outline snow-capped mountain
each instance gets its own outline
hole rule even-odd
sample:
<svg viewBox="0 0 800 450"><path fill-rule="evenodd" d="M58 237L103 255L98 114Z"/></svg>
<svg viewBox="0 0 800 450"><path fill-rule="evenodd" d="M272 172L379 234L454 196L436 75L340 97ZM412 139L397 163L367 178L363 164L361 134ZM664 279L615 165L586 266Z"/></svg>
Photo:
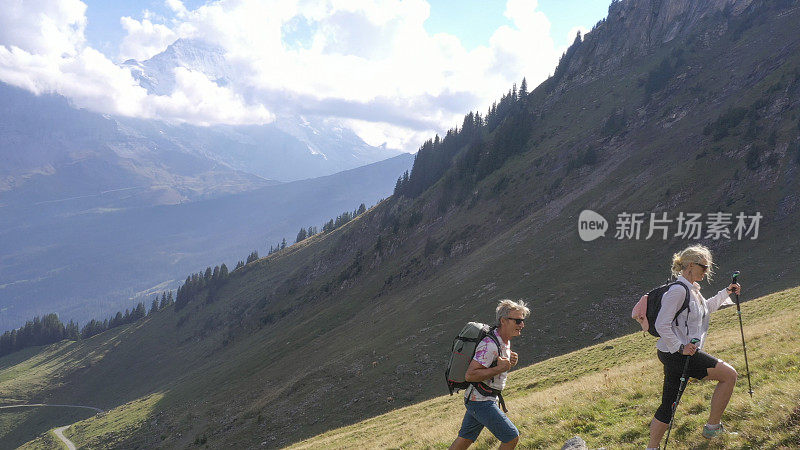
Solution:
<svg viewBox="0 0 800 450"><path fill-rule="evenodd" d="M368 145L354 132L337 119L326 117L313 117L285 112L277 112L276 120L271 124L260 126L215 126L192 132L197 136L204 135L213 142L221 135L233 140L246 150L226 148L209 142L201 146L208 156L215 157L234 168L251 171L262 177L287 181L326 175L383 160L398 155L400 151ZM203 73L208 79L220 86L227 86L235 81L235 72L226 58L225 51L221 48L197 39L178 39L165 50L145 61L128 60L121 65L128 68L136 80L152 94L171 95L176 84L175 68L180 68Z"/></svg>
<svg viewBox="0 0 800 450"><path fill-rule="evenodd" d="M223 49L200 40L192 39L179 39L162 52L145 61L141 62L132 59L124 62L122 66L130 69L132 74L142 87L146 88L150 94L169 95L175 87L175 79L174 68L182 67L192 71L202 72L211 80L221 86L227 85L231 78L232 70L226 59Z"/></svg>

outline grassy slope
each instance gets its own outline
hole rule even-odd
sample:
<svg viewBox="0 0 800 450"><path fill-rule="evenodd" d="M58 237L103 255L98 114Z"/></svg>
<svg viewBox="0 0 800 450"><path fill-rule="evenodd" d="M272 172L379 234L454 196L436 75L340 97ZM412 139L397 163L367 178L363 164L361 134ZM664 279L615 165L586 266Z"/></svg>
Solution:
<svg viewBox="0 0 800 450"><path fill-rule="evenodd" d="M655 357L654 338L640 333L634 333L544 361L512 372L506 392L509 415L521 431L523 448L557 448L574 435L582 436L591 447L622 448L642 447L648 441L647 425L660 400L661 366ZM752 401L748 395L738 322L735 306L713 314L707 351L731 363L741 373L736 390L723 418L728 427L740 433L709 445L698 433L706 418L714 383L691 381L681 402L671 440L677 448L797 448L800 444L800 361L797 356L800 352L800 288L794 288L748 302L743 305L743 317L749 353L748 357L755 394ZM458 397L443 396L394 411L344 428L333 430L297 444L292 448L447 448L457 433L463 413L463 404ZM492 448L498 441L484 431L475 448ZM517 347L521 353L529 349Z"/></svg>
<svg viewBox="0 0 800 450"><path fill-rule="evenodd" d="M663 280L669 254L687 241L617 241L609 238L583 244L575 235L576 216L584 208L594 209L610 220L620 211L762 211L770 216L758 241L712 243L722 274L736 268L744 270L743 280L752 296L799 284L797 205L790 195L798 190L797 166L784 144L796 142L798 106L791 87L793 71L800 67L800 52L784 51L797 48L797 11L746 32L738 41L723 35L709 46L686 52L687 65L652 102L644 103L640 80L676 48L690 47L678 41L618 71L573 84L553 98L539 90L532 99L550 105L537 123L530 149L481 182L463 203L440 212L435 205L444 185L437 186L417 200L390 200L334 233L316 237L239 271L210 304L201 299L181 311L167 310L135 326L124 327L71 346L53 345L40 353L0 358L0 396L24 399L41 398L113 409L101 419L69 430L76 442L94 446L181 446L199 442L231 447L282 445L440 394L441 367L450 339L467 319L490 320L489 313L499 296L522 297L532 302L535 318L520 341L522 366L587 345L598 335L616 336L634 328L624 317L634 294ZM778 128L778 162L751 172L743 166L742 127L717 143L701 135L702 127L730 105L746 106L765 96L776 104L789 97L788 110L765 114L762 124ZM607 115L624 106L630 116L628 132L609 138L598 135ZM570 157L590 144L600 148L600 163L571 171L565 168ZM421 224L406 226L410 211L423 211ZM342 277L356 260L363 267L358 274ZM392 215L401 222L396 232L391 231ZM432 242L433 253L425 254L426 242ZM772 88L782 82L786 93ZM706 93L698 99L696 86Z"/></svg>
<svg viewBox="0 0 800 450"><path fill-rule="evenodd" d="M66 425L85 419L94 415L92 411L73 408L53 407L39 407L37 408L29 408L9 410L0 410L0 448L15 448L37 437L42 430L47 430Z"/></svg>

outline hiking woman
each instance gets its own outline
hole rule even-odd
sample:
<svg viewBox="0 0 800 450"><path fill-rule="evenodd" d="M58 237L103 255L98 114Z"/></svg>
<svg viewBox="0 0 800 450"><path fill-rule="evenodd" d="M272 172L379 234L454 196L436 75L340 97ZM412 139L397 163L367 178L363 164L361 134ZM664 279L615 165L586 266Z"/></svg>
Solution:
<svg viewBox="0 0 800 450"><path fill-rule="evenodd" d="M664 367L664 377L662 401L650 425L650 439L648 448L658 449L662 438L667 429L672 415L672 405L677 396L684 365L688 358L687 376L699 379L717 380L718 383L712 397L708 421L702 431L703 437L710 439L725 432L720 418L729 401L738 375L732 366L702 351L709 325L709 314L724 305L732 305L729 295L740 291L740 284L731 284L707 300L701 295L699 282L705 277L711 280L713 260L709 249L701 245L695 245L673 255L671 271L679 283L671 287L662 297L661 308L655 323L656 329L661 336L656 345L658 357ZM687 289L689 293L688 309L675 316L685 301ZM695 344L691 343L692 338L700 341Z"/></svg>

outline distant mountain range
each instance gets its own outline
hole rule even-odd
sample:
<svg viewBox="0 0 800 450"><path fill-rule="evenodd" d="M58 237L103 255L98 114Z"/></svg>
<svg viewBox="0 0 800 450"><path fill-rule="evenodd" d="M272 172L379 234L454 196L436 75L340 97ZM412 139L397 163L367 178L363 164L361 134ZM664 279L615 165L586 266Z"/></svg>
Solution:
<svg viewBox="0 0 800 450"><path fill-rule="evenodd" d="M82 323L94 318L102 318L148 299L147 294L175 288L190 274L224 262L232 269L238 260L244 260L254 249L264 255L271 245L277 246L285 238L291 245L301 227L316 226L320 231L324 222L346 211L354 211L362 202L369 206L390 195L398 176L411 167L413 155L403 154L391 159L324 177L263 187L255 190L179 204L120 209L95 208L78 212L66 212L60 203L0 208L0 307L0 330L12 329L37 315L56 312L65 320L73 319Z"/></svg>
<svg viewBox="0 0 800 450"><path fill-rule="evenodd" d="M389 195L397 177L410 167L412 156L393 150L368 145L352 131L334 119L278 116L272 124L256 126L202 126L104 115L74 107L66 98L53 94L36 95L0 82L0 236L0 330L18 326L34 315L60 311L66 319L86 320L112 313L130 303L130 298L157 285L174 288L176 281L207 264L236 263L231 258L244 258L249 252L294 237L300 227L319 226L331 217ZM196 40L179 40L148 61L123 63L151 93L170 94L177 66L202 72L225 85L230 72L223 53L217 48ZM339 177L316 179L338 173Z"/></svg>
<svg viewBox="0 0 800 450"><path fill-rule="evenodd" d="M281 182L318 177L361 166L396 156L399 152L367 146L350 130L339 127L319 127L307 122L299 122L292 131L298 138L272 124L263 126L223 126L201 127L148 120L113 117L73 108L65 98L55 95L37 95L0 83L0 173L0 206L69 202L66 209L92 207L119 208L178 203L249 190ZM285 129L291 128L286 119L280 119Z"/></svg>
<svg viewBox="0 0 800 450"><path fill-rule="evenodd" d="M328 175L397 156L399 151L369 145L336 119L279 114L273 123L262 125L234 126L230 125L200 126L104 115L73 107L66 98L53 94L35 95L27 91L0 83L0 193L0 205L23 205L81 199L81 206L113 208L179 203L249 190L273 184ZM174 86L174 70L178 67L201 71L224 85L230 72L220 49L196 40L178 40L161 53L144 62L128 61L122 65L130 68L136 79L153 94L169 94Z"/></svg>

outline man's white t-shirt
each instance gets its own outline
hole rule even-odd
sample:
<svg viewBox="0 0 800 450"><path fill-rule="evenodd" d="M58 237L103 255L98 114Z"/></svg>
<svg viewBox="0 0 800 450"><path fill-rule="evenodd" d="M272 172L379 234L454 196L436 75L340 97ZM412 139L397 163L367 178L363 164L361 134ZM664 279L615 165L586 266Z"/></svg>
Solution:
<svg viewBox="0 0 800 450"><path fill-rule="evenodd" d="M498 349L491 337L487 336L477 346L473 359L488 369L498 357ZM493 389L503 390L505 386L508 372L502 372L494 377L482 382ZM471 401L496 401L497 397L489 397L481 395L474 386L470 386L465 392L465 397ZM500 351L502 356L506 358L510 358L510 343L505 343L495 329L492 331L500 344Z"/></svg>

